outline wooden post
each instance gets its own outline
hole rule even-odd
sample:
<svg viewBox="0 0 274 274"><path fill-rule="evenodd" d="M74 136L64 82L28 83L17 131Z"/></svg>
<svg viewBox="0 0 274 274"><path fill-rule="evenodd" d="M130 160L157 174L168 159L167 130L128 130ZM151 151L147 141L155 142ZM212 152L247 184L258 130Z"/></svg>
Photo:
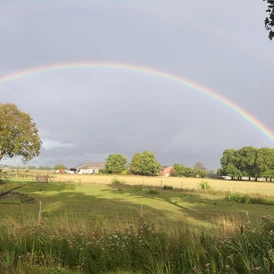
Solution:
<svg viewBox="0 0 274 274"><path fill-rule="evenodd" d="M140 209L140 219L143 218L143 206L141 206Z"/></svg>
<svg viewBox="0 0 274 274"><path fill-rule="evenodd" d="M247 210L246 212L246 220L248 224L249 222L249 214Z"/></svg>
<svg viewBox="0 0 274 274"><path fill-rule="evenodd" d="M39 201L39 205L38 220L38 225L40 226L41 225L41 221L42 209L42 201Z"/></svg>

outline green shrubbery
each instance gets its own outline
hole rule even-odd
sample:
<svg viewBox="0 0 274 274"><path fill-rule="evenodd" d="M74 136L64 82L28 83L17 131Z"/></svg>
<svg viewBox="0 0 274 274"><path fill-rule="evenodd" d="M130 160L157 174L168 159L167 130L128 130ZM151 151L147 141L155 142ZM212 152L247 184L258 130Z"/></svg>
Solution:
<svg viewBox="0 0 274 274"><path fill-rule="evenodd" d="M149 189L149 191L148 189L146 193L148 194L155 195L159 194L159 191L158 191L154 189Z"/></svg>
<svg viewBox="0 0 274 274"><path fill-rule="evenodd" d="M163 188L163 190L173 190L173 187L172 186L164 185Z"/></svg>
<svg viewBox="0 0 274 274"><path fill-rule="evenodd" d="M209 185L208 181L203 181L199 183L200 190L201 189L203 190L206 191L212 188L210 184Z"/></svg>
<svg viewBox="0 0 274 274"><path fill-rule="evenodd" d="M274 223L273 218L264 216L261 225L252 229L245 229L228 236L224 235L217 237L208 234L204 231L200 232L198 230L190 229L188 225L183 224L174 229L167 231L164 227L148 222L141 223L136 227L130 225L124 229L117 229L111 232L106 229L92 231L83 227L76 230L67 229L65 232L63 228L51 230L45 227L27 227L21 230L4 226L0 227L0 273L51 273L70 273L69 270L77 270L82 273L117 273L122 270L131 273L181 273L185 274L194 273L225 273L230 274L239 273L243 274L256 273L274 273L274 267ZM41 272L35 272L38 265Z"/></svg>
<svg viewBox="0 0 274 274"><path fill-rule="evenodd" d="M270 205L274 205L274 201L273 198L264 196L264 197L258 194L256 196L252 196L248 194L243 194L235 192L228 192L226 195L226 199L235 201L240 203L253 204L259 204Z"/></svg>
<svg viewBox="0 0 274 274"><path fill-rule="evenodd" d="M115 176L111 181L111 184L115 186L119 186L127 184L126 183L124 180L116 178Z"/></svg>

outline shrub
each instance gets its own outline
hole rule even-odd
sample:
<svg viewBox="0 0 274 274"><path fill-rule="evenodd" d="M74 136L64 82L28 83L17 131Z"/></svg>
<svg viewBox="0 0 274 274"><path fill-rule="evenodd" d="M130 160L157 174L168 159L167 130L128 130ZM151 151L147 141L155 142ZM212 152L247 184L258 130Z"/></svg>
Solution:
<svg viewBox="0 0 274 274"><path fill-rule="evenodd" d="M245 194L235 193L229 193L226 195L226 199L236 201L236 202L249 204L251 203L251 199L250 199L249 195Z"/></svg>
<svg viewBox="0 0 274 274"><path fill-rule="evenodd" d="M75 185L71 184L67 184L65 188L65 190L75 190L75 188L76 190Z"/></svg>
<svg viewBox="0 0 274 274"><path fill-rule="evenodd" d="M202 181L202 183L201 181L199 185L200 189L203 189L204 191L208 191L207 190L212 188L210 184L209 185L208 181Z"/></svg>
<svg viewBox="0 0 274 274"><path fill-rule="evenodd" d="M121 185L125 185L126 182L122 180L115 177L115 179L114 177L111 181L112 185L116 185L120 186Z"/></svg>
<svg viewBox="0 0 274 274"><path fill-rule="evenodd" d="M99 169L98 174L104 175L105 173L106 175L106 170L104 169Z"/></svg>
<svg viewBox="0 0 274 274"><path fill-rule="evenodd" d="M149 189L147 192L147 194L153 194L151 195L158 194L159 194L159 191L153 189Z"/></svg>
<svg viewBox="0 0 274 274"><path fill-rule="evenodd" d="M274 205L274 202L272 197L263 197L259 195L255 196L251 196L247 194L243 194L234 192L234 193L229 192L229 193L226 194L226 199L235 201L240 203L253 204L273 205Z"/></svg>
<svg viewBox="0 0 274 274"><path fill-rule="evenodd" d="M173 190L173 187L172 186L164 185L163 188L163 190Z"/></svg>
<svg viewBox="0 0 274 274"><path fill-rule="evenodd" d="M123 170L121 173L121 175L127 175L128 170L127 172L127 170Z"/></svg>

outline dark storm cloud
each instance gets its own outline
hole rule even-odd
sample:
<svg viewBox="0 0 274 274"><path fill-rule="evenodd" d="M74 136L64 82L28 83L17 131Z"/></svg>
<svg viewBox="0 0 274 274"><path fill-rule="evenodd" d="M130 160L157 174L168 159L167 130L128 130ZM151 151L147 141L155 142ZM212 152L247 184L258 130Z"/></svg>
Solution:
<svg viewBox="0 0 274 274"><path fill-rule="evenodd" d="M190 79L215 90L244 108L264 122L269 128L274 128L271 87L273 62L273 45L269 42L263 25L265 5L259 1L232 1L224 3L216 0L203 2L183 1L142 1L134 3L126 1L71 1L30 2L27 6L19 2L15 5L5 0L0 13L0 29L1 35L0 60L0 75L32 67L61 62L108 60L136 64L151 67ZM134 72L100 69L75 69L37 74L5 83L0 84L1 102L14 102L23 110L31 114L38 126L44 143L44 147L39 158L34 159L31 163L53 165L61 161L70 167L89 160L104 160L109 153L122 153L130 159L135 151L152 150L162 163L171 164L177 161L191 166L197 161L202 161L210 168L217 168L223 149L230 147L240 147L245 145L264 146L274 146L259 130L225 106L200 93L170 81Z"/></svg>

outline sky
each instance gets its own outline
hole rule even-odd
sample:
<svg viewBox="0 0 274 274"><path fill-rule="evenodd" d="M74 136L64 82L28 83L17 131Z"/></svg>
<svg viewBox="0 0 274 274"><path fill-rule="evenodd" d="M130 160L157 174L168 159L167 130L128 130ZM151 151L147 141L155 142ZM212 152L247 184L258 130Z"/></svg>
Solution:
<svg viewBox="0 0 274 274"><path fill-rule="evenodd" d="M273 85L274 45L268 38L268 34L264 27L266 3L259 0L226 1L146 0L133 1L119 0L58 0L36 1L2 0L0 12L0 77L33 68L64 63L97 62L136 65L160 71L186 79L210 89L232 101L258 119L269 129L274 131ZM73 167L89 161L103 161L112 153L122 153L130 161L136 151L151 150L162 165L182 164L190 167L200 161L209 169L218 169L223 151L228 148L239 148L249 145L257 147L273 147L273 142L251 123L225 105L193 89L170 80L140 72L123 69L95 68L62 69L35 73L27 76L0 83L0 103L14 103L23 111L29 113L38 126L43 145L40 155L26 165L54 165L60 163ZM1 164L23 164L19 159L5 159Z"/></svg>

